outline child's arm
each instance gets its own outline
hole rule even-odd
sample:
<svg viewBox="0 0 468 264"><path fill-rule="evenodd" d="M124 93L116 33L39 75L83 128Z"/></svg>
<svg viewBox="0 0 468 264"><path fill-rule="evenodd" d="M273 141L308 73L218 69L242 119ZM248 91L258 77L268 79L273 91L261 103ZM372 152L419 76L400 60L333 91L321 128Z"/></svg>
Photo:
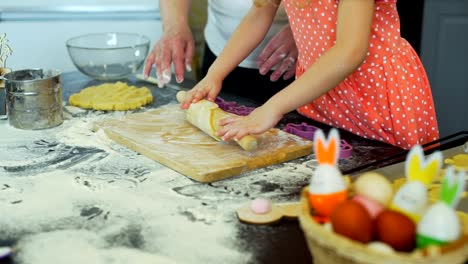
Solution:
<svg viewBox="0 0 468 264"><path fill-rule="evenodd" d="M220 123L224 128L218 131L218 136L226 140L233 138L241 138L247 134L257 134L262 133L275 125L281 118L285 114L316 99L330 90L335 87L358 68L366 57L369 43L370 32L373 18L374 0L340 0L339 2L335 45L322 55L303 75L281 91L275 95L262 106L258 108L246 117L236 117L223 119Z"/></svg>
<svg viewBox="0 0 468 264"><path fill-rule="evenodd" d="M278 6L271 4L267 4L261 7L253 6L243 19L231 36L228 42L219 56L210 67L206 77L191 90L187 94L186 98L182 104L182 108L187 108L190 103L196 102L207 97L208 100L214 100L221 88L222 80L246 58L257 46L265 37L271 25L277 10Z"/></svg>
<svg viewBox="0 0 468 264"><path fill-rule="evenodd" d="M335 45L326 52L297 80L270 99L267 104L278 110L281 114L285 114L316 99L341 83L345 78L356 70L365 59L368 49L370 33L373 18L374 0L341 0L339 2Z"/></svg>
<svg viewBox="0 0 468 264"><path fill-rule="evenodd" d="M260 7L253 5L250 10L233 33L230 39L224 48L222 52L209 69L209 73L214 72L219 76L225 77L244 59L250 54L265 37L271 25L278 7L271 4L265 4L264 6Z"/></svg>

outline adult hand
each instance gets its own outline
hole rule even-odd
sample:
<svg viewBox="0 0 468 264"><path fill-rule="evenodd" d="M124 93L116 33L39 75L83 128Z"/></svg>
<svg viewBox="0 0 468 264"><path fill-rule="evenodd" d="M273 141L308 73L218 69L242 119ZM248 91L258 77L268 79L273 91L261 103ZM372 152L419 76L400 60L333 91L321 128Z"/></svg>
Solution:
<svg viewBox="0 0 468 264"><path fill-rule="evenodd" d="M185 94L183 99L181 102L181 109L187 109L191 103L195 103L205 98L210 101L214 101L221 89L222 83L222 79L217 77L213 74L208 73L205 77L190 90Z"/></svg>
<svg viewBox="0 0 468 264"><path fill-rule="evenodd" d="M253 111L247 116L236 116L228 117L223 119L218 123L223 127L217 131L217 136L221 137L224 141L228 141L234 138L234 139L239 140L243 137L250 134L254 135L262 133L275 126L281 119L283 115L274 109L272 109L265 104Z"/></svg>
<svg viewBox="0 0 468 264"><path fill-rule="evenodd" d="M155 65L158 82L158 86L161 87L170 82L172 73L171 63L174 64L176 80L179 83L184 80L185 69L190 72L195 47L193 35L188 25L184 26L176 27L166 30L160 40L154 45L153 49L146 59L144 70L144 76L149 76L152 66Z"/></svg>
<svg viewBox="0 0 468 264"><path fill-rule="evenodd" d="M259 68L259 71L263 76L276 66L276 68L270 77L270 81L277 81L282 75L284 80L287 80L295 75L295 69L298 53L296 45L289 25L286 25L270 40L257 59L257 64Z"/></svg>

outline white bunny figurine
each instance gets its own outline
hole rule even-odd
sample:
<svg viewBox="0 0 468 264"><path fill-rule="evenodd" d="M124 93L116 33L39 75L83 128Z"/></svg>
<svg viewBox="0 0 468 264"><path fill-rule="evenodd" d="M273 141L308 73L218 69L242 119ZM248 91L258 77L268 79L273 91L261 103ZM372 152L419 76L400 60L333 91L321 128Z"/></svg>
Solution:
<svg viewBox="0 0 468 264"><path fill-rule="evenodd" d="M407 181L397 192L394 197L390 206L391 209L401 212L409 217L417 223L428 204L428 187L439 173L442 165L443 157L440 151L433 152L426 160L421 146L417 145L410 150L407 156L405 166Z"/></svg>
<svg viewBox="0 0 468 264"><path fill-rule="evenodd" d="M309 186L309 201L317 216L323 217L323 221L327 221L333 210L337 205L347 199L347 186L342 174L338 168L337 163L339 158L340 144L340 137L337 129L331 129L328 140L325 137L323 131L319 129L314 133L314 151L319 164L312 176Z"/></svg>
<svg viewBox="0 0 468 264"><path fill-rule="evenodd" d="M457 240L461 235L461 224L454 208L456 207L465 188L465 173L463 170L456 173L453 167L447 167L441 186L439 201L431 206L425 213L422 218L417 227L417 235L416 239L417 247L425 247L431 245L443 245Z"/></svg>

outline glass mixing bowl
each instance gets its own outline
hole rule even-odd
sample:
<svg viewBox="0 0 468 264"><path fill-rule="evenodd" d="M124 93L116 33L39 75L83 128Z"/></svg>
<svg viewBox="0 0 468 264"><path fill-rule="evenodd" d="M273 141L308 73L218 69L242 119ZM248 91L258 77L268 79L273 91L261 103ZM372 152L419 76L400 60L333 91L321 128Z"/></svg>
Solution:
<svg viewBox="0 0 468 264"><path fill-rule="evenodd" d="M150 41L148 37L142 35L130 33L114 33L100 33L83 35L72 38L66 41L67 50L72 61L80 72L95 79L104 80L116 80L121 79L136 72L142 65L148 53L150 46Z"/></svg>

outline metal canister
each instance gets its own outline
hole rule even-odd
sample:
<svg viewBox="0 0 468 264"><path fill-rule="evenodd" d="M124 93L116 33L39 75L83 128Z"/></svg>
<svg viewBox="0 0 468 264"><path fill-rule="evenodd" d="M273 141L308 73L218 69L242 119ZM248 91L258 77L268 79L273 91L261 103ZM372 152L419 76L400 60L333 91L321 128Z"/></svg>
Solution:
<svg viewBox="0 0 468 264"><path fill-rule="evenodd" d="M60 72L55 70L33 69L27 69L23 70L13 71L4 76L6 97L7 112L6 116L11 126L21 129L33 130L50 128L59 125L63 122L62 101L62 90L61 85Z"/></svg>

